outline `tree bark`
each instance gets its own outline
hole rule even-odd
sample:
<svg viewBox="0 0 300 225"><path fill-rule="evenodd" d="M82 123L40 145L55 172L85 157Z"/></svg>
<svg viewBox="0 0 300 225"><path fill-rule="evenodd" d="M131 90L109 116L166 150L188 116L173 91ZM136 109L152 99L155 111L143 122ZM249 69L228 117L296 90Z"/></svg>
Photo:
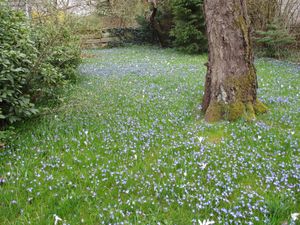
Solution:
<svg viewBox="0 0 300 225"><path fill-rule="evenodd" d="M247 13L246 0L205 0L205 11L207 30L209 49L209 61L207 65L207 72L205 86L205 92L202 104L202 109L205 113L205 120L209 122L215 122L223 119L232 121L242 117L248 120L255 120L255 114L266 112L267 108L257 98L257 81L256 70L254 66L254 60L250 35L249 19Z"/></svg>
<svg viewBox="0 0 300 225"><path fill-rule="evenodd" d="M168 38L168 33L167 31L163 29L159 22L159 21L156 20L157 12L158 14L158 9L156 1L150 1L148 2L152 2L152 11L150 16L149 19L150 24L156 35L158 40L161 47L167 47L168 45L167 41L166 41Z"/></svg>

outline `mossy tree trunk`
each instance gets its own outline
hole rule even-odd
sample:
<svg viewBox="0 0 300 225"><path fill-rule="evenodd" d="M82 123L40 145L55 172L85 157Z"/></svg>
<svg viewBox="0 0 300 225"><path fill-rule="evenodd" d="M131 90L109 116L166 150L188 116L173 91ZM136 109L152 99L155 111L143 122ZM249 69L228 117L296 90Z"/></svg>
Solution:
<svg viewBox="0 0 300 225"><path fill-rule="evenodd" d="M255 120L255 114L266 112L267 108L257 99L257 90L258 86L250 36L250 28L246 5L246 0L205 0L205 13L209 46L209 59L205 85L205 92L202 104L202 109L205 113L205 119L209 122L215 122L223 119L232 121L242 117L248 120Z"/></svg>

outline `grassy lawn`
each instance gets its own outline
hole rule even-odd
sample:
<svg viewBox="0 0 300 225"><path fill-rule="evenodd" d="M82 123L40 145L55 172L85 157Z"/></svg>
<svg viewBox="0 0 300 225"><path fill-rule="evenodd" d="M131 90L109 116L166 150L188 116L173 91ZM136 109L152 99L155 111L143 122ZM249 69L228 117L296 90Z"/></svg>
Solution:
<svg viewBox="0 0 300 225"><path fill-rule="evenodd" d="M80 68L82 81L70 90L63 103L54 109L48 114L17 125L17 136L12 144L0 150L0 175L5 181L0 187L0 224L54 224L56 214L62 219L58 224L132 224L197 224L201 221L209 219L217 224L294 224L291 219L291 213L300 213L300 152L299 148L300 126L300 95L300 66L267 59L260 59L256 61L260 89L259 96L268 106L270 110L267 114L259 116L256 122L248 123L241 121L230 123L224 122L212 125L204 123L199 107L203 91L206 56L191 56L178 53L172 50L163 50L144 47L131 47L127 48L88 51L84 53L84 62Z"/></svg>

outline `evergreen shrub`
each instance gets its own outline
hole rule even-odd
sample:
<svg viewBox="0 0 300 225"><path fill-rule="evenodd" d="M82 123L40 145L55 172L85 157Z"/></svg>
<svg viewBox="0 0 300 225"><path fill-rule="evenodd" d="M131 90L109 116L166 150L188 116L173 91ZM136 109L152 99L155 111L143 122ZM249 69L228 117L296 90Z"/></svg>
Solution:
<svg viewBox="0 0 300 225"><path fill-rule="evenodd" d="M203 9L203 0L172 0L171 4L172 8L172 12L174 17L174 26L171 31L171 35L174 39L173 43L175 47L186 52L191 53L201 53L207 51L208 46L207 45L207 39L205 33L205 21Z"/></svg>
<svg viewBox="0 0 300 225"><path fill-rule="evenodd" d="M278 58L285 57L288 52L289 48L292 45L296 43L295 37L281 24L277 21L275 21L270 24L267 27L266 31L257 31L258 37L255 38L256 43L261 46L265 56L270 57Z"/></svg>

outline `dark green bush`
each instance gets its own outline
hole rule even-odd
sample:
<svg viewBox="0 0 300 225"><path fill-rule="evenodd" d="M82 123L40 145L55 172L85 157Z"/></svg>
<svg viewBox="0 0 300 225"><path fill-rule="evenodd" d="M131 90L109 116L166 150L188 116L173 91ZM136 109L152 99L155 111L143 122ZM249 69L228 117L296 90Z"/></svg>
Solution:
<svg viewBox="0 0 300 225"><path fill-rule="evenodd" d="M37 111L31 101L30 96L27 92L27 83L31 73L32 66L37 59L37 50L34 46L34 44L31 39L29 26L26 22L24 17L21 13L10 10L0 2L0 78L0 120L2 124L5 121L14 122L24 117L30 116L36 113Z"/></svg>
<svg viewBox="0 0 300 225"><path fill-rule="evenodd" d="M172 27L173 23L172 13L170 7L168 6L170 5L165 2L165 4L161 3L160 5L159 3L158 9L156 15L154 19L155 21L155 25L151 25L149 18L145 18L145 16L139 16L135 19L140 26L137 33L136 39L141 41L145 43L155 44L159 44L163 47L169 47L171 46L171 42L170 31ZM150 13L149 15L146 17L150 17Z"/></svg>
<svg viewBox="0 0 300 225"><path fill-rule="evenodd" d="M190 53L201 53L207 51L207 39L205 35L205 22L203 10L203 0L174 0L171 2L173 17L174 15L174 22L175 26L171 31L171 36L173 36L175 40L173 42L174 46L183 51Z"/></svg>
<svg viewBox="0 0 300 225"><path fill-rule="evenodd" d="M157 38L155 36L155 31L152 27L147 19L143 16L138 16L137 15L136 20L139 25L139 28L136 30L140 32L138 32L136 37L140 42L141 44L145 43L154 44L158 42Z"/></svg>
<svg viewBox="0 0 300 225"><path fill-rule="evenodd" d="M285 27L277 21L274 21L274 22L268 25L266 31L257 31L258 37L254 38L258 46L262 47L263 52L265 56L278 58L285 57L288 52L289 47L296 42L295 37L293 37Z"/></svg>
<svg viewBox="0 0 300 225"><path fill-rule="evenodd" d="M23 118L29 117L38 112L37 107L33 104L48 98L55 98L58 88L64 86L67 82L76 80L76 69L80 61L80 52L79 43L72 33L70 28L64 24L60 24L54 21L49 20L41 24L30 27L28 22L22 13L10 9L1 4L0 0L0 95L0 126L20 120Z"/></svg>

